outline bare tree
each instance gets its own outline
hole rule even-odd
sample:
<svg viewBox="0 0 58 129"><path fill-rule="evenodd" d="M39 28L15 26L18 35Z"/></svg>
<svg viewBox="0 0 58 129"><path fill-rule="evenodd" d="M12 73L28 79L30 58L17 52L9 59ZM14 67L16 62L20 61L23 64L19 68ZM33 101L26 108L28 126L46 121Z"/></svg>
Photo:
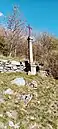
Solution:
<svg viewBox="0 0 58 129"><path fill-rule="evenodd" d="M22 21L19 10L18 9L15 5L13 8L13 11L12 16L11 14L8 18L8 26L9 34L8 39L10 51L10 55L11 57L13 51L15 55L16 56L18 46L20 46L22 45L23 41L23 39L25 31L24 32L25 28L25 22ZM20 48L21 47L19 47L19 48Z"/></svg>
<svg viewBox="0 0 58 129"><path fill-rule="evenodd" d="M42 33L42 34L38 36L35 44L34 45L34 49L35 47L34 51L36 55L34 56L36 56L36 60L37 60L41 61L41 59L43 63L45 60L45 58L46 60L49 53L51 50L51 45L53 41L52 42L52 37L46 33Z"/></svg>

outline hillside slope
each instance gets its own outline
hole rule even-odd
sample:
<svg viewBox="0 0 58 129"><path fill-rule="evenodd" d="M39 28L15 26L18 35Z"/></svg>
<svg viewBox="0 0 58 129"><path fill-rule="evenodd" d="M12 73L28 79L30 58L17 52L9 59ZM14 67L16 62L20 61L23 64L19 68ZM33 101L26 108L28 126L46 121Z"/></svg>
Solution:
<svg viewBox="0 0 58 129"><path fill-rule="evenodd" d="M0 128L3 129L58 129L58 80L56 80L51 77L41 77L40 74L35 76L28 76L23 73L0 73ZM26 83L26 85L24 86L19 86L12 84L11 83L12 80L16 78L17 77L23 77L25 79ZM24 99L20 99L20 96L23 95L28 95L28 94L32 96L30 100L27 104L25 103ZM33 87L29 85L34 79L37 83L37 87ZM11 88L11 94L4 94L7 89Z"/></svg>

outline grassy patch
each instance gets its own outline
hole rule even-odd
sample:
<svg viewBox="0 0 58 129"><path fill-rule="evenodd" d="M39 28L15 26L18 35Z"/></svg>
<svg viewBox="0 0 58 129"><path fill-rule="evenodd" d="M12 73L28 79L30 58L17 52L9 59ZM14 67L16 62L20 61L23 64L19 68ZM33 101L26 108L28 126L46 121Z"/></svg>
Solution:
<svg viewBox="0 0 58 129"><path fill-rule="evenodd" d="M38 75L34 76L29 76L23 73L0 73L0 94L2 94L5 101L4 103L0 103L0 114L2 114L2 116L0 116L0 122L3 122L6 126L7 124L7 129L9 128L8 124L9 120L12 120L15 124L19 122L20 122L20 129L29 129L30 124L31 125L34 125L36 123L39 127L41 129L57 129L58 127L57 123L58 117L58 81L54 79L51 77L42 77ZM12 86L11 81L16 78L17 77L23 77L27 82L31 82L32 80L36 80L38 84L37 89L32 88L29 86L23 86L19 87L15 85L13 85ZM31 101L25 106L23 101L19 100L18 101L17 103L17 95L24 94L28 94L28 93L33 95L31 96L33 96ZM6 111L10 112L10 110L15 110L18 114L17 119L15 119L11 118L6 115ZM13 90L14 94L12 95L5 95L4 96L3 91L7 89L10 88ZM11 126L10 129L12 129Z"/></svg>

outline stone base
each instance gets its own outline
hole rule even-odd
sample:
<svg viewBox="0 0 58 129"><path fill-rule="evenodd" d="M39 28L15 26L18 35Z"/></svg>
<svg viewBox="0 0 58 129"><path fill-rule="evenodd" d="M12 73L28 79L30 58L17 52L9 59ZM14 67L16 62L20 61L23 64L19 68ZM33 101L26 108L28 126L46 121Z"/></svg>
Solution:
<svg viewBox="0 0 58 129"><path fill-rule="evenodd" d="M37 65L33 64L31 66L31 73L29 70L28 75L36 75L36 66Z"/></svg>

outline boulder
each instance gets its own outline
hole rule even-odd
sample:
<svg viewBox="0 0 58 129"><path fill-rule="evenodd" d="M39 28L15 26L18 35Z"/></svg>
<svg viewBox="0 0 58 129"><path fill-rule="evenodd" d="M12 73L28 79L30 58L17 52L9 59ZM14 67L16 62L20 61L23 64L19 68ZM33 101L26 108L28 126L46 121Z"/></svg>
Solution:
<svg viewBox="0 0 58 129"><path fill-rule="evenodd" d="M19 86L24 86L25 85L25 81L23 77L19 78L17 78L12 81L11 82L11 83L16 85Z"/></svg>

